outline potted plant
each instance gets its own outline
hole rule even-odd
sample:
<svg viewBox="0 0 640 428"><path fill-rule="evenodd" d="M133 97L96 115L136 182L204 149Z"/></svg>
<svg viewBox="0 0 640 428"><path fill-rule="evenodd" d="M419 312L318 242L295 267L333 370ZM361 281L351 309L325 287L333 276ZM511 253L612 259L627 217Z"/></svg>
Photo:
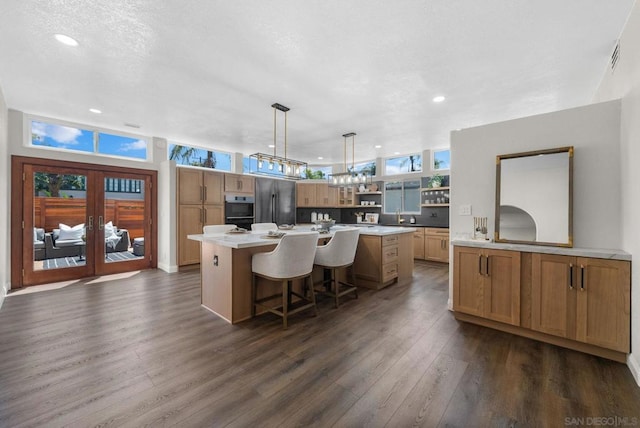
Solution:
<svg viewBox="0 0 640 428"><path fill-rule="evenodd" d="M434 175L430 177L428 183L428 187L433 188L437 188L441 187L442 182L443 178L439 173L435 173Z"/></svg>

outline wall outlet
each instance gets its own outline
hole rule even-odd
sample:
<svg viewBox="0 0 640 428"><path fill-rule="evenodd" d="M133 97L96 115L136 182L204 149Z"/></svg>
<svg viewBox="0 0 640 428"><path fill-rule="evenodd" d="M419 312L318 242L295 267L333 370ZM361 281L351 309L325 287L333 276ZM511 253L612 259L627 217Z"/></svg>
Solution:
<svg viewBox="0 0 640 428"><path fill-rule="evenodd" d="M472 213L472 206L469 204L465 205L460 205L459 208L459 215L464 216L470 216Z"/></svg>

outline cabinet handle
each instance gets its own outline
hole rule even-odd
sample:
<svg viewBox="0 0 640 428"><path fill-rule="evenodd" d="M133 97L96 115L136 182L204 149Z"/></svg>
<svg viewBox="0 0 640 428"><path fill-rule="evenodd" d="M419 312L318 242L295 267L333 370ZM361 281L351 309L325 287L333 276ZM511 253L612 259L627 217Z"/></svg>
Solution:
<svg viewBox="0 0 640 428"><path fill-rule="evenodd" d="M489 265L490 267L490 256L485 256L486 262L486 275L487 277L490 276Z"/></svg>
<svg viewBox="0 0 640 428"><path fill-rule="evenodd" d="M204 218L203 214L204 210L205 209L201 208L200 219L201 224L204 224Z"/></svg>
<svg viewBox="0 0 640 428"><path fill-rule="evenodd" d="M204 207L203 209L204 217L204 221L203 225L206 225L207 223L207 211Z"/></svg>
<svg viewBox="0 0 640 428"><path fill-rule="evenodd" d="M483 256L481 254L479 257L479 261L478 270L480 275L483 275L482 268L482 260Z"/></svg>
<svg viewBox="0 0 640 428"><path fill-rule="evenodd" d="M204 201L204 195L203 186L200 186L200 197L201 201Z"/></svg>
<svg viewBox="0 0 640 428"><path fill-rule="evenodd" d="M243 184L241 180L238 180L238 186L237 186L239 190L242 190L243 186Z"/></svg>
<svg viewBox="0 0 640 428"><path fill-rule="evenodd" d="M207 199L207 186L204 186L203 189L204 189L203 200L204 201L208 200Z"/></svg>
<svg viewBox="0 0 640 428"><path fill-rule="evenodd" d="M585 269L584 265L582 265L580 266L581 272L581 277L580 286L581 290L579 291L583 291L585 290L584 283Z"/></svg>
<svg viewBox="0 0 640 428"><path fill-rule="evenodd" d="M573 265L571 262L569 265L569 290L573 290Z"/></svg>

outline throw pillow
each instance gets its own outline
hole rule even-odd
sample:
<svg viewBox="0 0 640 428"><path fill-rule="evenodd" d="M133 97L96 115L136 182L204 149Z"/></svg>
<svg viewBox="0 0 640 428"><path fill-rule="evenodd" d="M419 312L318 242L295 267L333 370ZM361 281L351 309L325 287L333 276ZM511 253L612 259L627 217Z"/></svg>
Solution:
<svg viewBox="0 0 640 428"><path fill-rule="evenodd" d="M63 240L81 240L84 233L84 223L76 225L72 227L65 224L60 223L59 226L60 231L58 239Z"/></svg>

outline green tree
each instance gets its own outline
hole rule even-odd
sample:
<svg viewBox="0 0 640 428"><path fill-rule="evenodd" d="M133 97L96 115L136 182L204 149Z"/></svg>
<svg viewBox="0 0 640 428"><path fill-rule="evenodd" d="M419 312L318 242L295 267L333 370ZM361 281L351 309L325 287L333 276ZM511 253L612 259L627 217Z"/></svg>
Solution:
<svg viewBox="0 0 640 428"><path fill-rule="evenodd" d="M84 176L80 175L66 175L42 172L36 172L34 175L34 188L36 197L40 192L44 192L47 196L54 197L60 197L60 190L85 190Z"/></svg>

